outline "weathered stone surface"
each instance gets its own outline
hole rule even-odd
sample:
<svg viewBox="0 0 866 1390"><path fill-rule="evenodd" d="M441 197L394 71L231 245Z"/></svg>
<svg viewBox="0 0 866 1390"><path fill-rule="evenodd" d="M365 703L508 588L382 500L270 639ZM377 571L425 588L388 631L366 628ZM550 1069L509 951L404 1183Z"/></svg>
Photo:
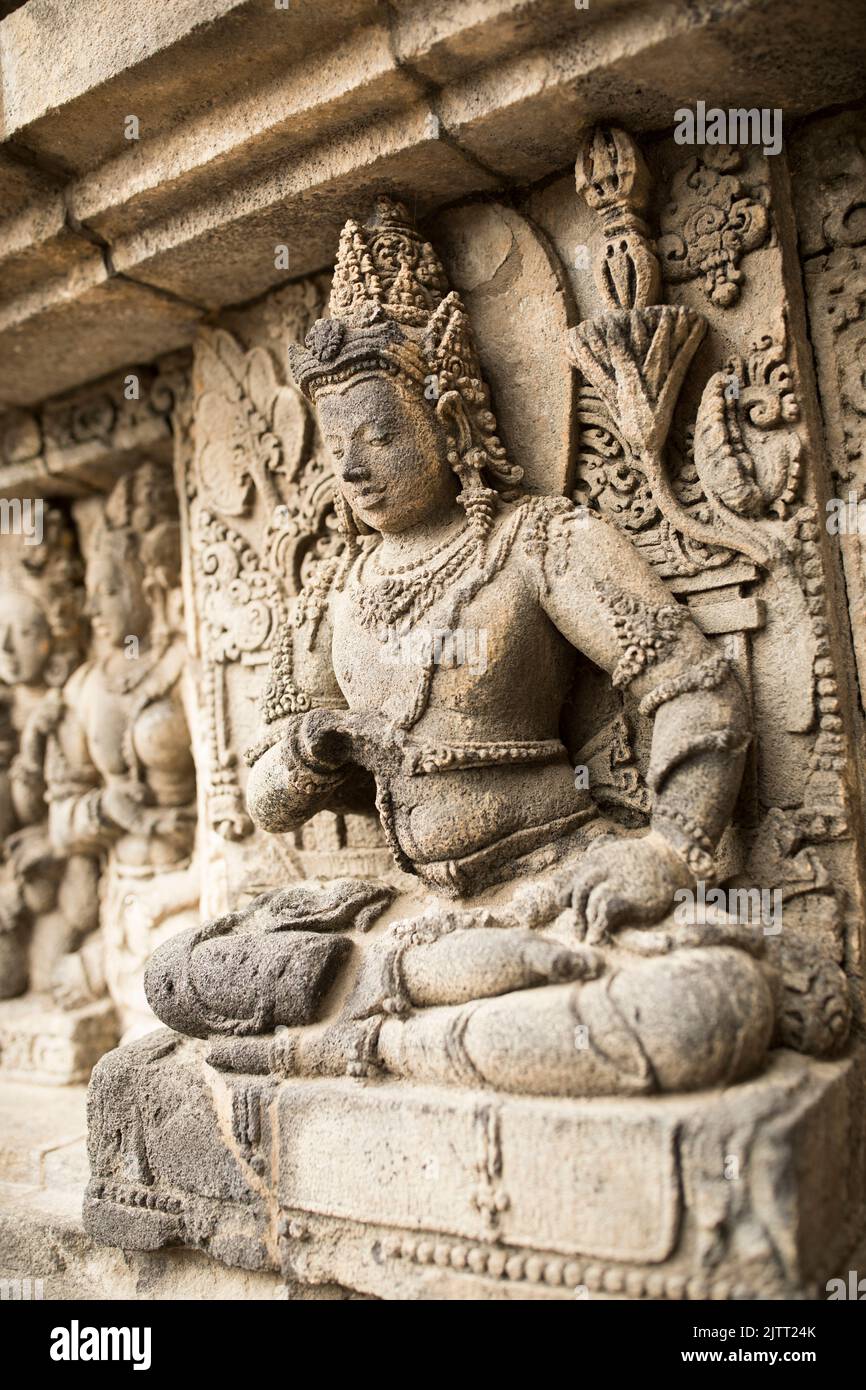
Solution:
<svg viewBox="0 0 866 1390"><path fill-rule="evenodd" d="M218 0L135 16L125 0L73 7L60 40L56 0L31 0L0 20L0 989L0 1072L67 1086L53 1119L19 1087L0 1169L1 1268L70 1271L53 1289L90 1297L104 1278L143 1297L198 1295L209 1267L227 1296L439 1298L813 1298L859 1251L864 1212L863 784L862 330L864 16L852 0L828 14L794 0L781 20L762 0L572 4L572 0L340 1L331 7ZM125 1038L93 1071L85 1166L77 1082L114 1039L114 1019ZM697 91L719 120L683 127ZM70 1215L89 1169L86 1232Z"/></svg>
<svg viewBox="0 0 866 1390"><path fill-rule="evenodd" d="M123 1036L135 1037L154 1023L144 995L144 968L155 946L196 923L200 886L193 860L196 813L196 786L183 679L186 653L179 627L180 541L174 491L168 469L148 461L120 478L87 529L85 543L87 601L95 638L92 655L65 682L44 758L51 845L71 863L81 857L100 866L99 917L65 951L55 967L54 993L69 1008L109 993ZM91 884L87 905L95 918L95 884Z"/></svg>
<svg viewBox="0 0 866 1390"><path fill-rule="evenodd" d="M2 1083L0 1091L0 1280L12 1282L9 1296L45 1300L242 1300L296 1301L340 1299L359 1296L332 1285L306 1286L272 1271L248 1271L219 1264L196 1251L120 1251L101 1246L84 1232L81 1216L82 1199L88 1173L85 1137L85 1087L46 1088Z"/></svg>
<svg viewBox="0 0 866 1390"><path fill-rule="evenodd" d="M848 589L848 601L861 689L866 671L866 578L863 525L859 508L866 492L866 398L863 362L863 323L866 310L866 123L861 112L850 112L812 123L799 135L792 153L792 186L802 247L809 314L829 455L826 525L842 555Z"/></svg>
<svg viewBox="0 0 866 1390"><path fill-rule="evenodd" d="M13 217L31 201L62 183L61 177L54 177L42 170L34 167L7 145L0 147L0 192L5 217Z"/></svg>
<svg viewBox="0 0 866 1390"><path fill-rule="evenodd" d="M24 1184L33 1189L45 1185L48 1170L61 1179L58 1187L87 1178L87 1168L84 1150L86 1138L85 1107L86 1088L81 1084L45 1088L17 1082L5 1076L0 1084L0 1114L2 1118L0 1149L0 1181L4 1184Z"/></svg>
<svg viewBox="0 0 866 1390"><path fill-rule="evenodd" d="M566 333L575 316L559 262L537 230L516 212L498 203L483 201L444 213L438 220L443 260L451 282L463 297L483 347L482 365L499 406L500 424L530 487L543 493L560 493L567 484L574 448L573 375L567 370ZM521 318L521 332L515 333L515 307Z"/></svg>
<svg viewBox="0 0 866 1390"><path fill-rule="evenodd" d="M192 427L178 430L177 477L184 505L187 639L197 670L195 685L197 765L203 799L203 823L200 828L203 914L220 915L263 891L303 877L375 876L387 872L392 860L374 810L371 789L361 790L338 810L326 810L292 834L269 836L254 826L245 809L246 753L258 737L257 706L263 673L271 661L283 623L308 576L332 555L335 546L333 472L307 405L286 377L287 344L301 342L324 305L327 288L322 280L295 283L257 305L225 317L225 328L201 334L195 347ZM245 465L237 472L237 438L244 438Z"/></svg>
<svg viewBox="0 0 866 1390"><path fill-rule="evenodd" d="M643 1099L616 1103L496 1099L489 1092L419 1089L410 1097L392 1084L274 1082L236 1076L225 1087L212 1072L206 1092L188 1090L199 1073L192 1056L162 1035L105 1057L91 1086L91 1170L84 1224L96 1239L143 1251L182 1242L208 1250L232 1266L281 1270L306 1282L346 1282L366 1293L387 1298L544 1298L605 1297L691 1298L812 1297L845 1263L856 1244L862 1201L862 1170L838 1163L838 1142L850 1124L861 1131L862 1060L819 1065L783 1052L765 1077L723 1095L707 1093L659 1105ZM183 1160L185 1127L194 1115L208 1133L228 1135L223 1162L212 1155L198 1173ZM156 1108L174 1119L149 1132L151 1180L143 1186L128 1175L138 1128ZM248 1166L265 1203L237 1203L237 1172ZM120 1118L123 1128L121 1153L112 1152L107 1128ZM737 1181L724 1177L724 1162L737 1163Z"/></svg>
<svg viewBox="0 0 866 1390"><path fill-rule="evenodd" d="M92 382L75 392L50 399L35 411L15 410L0 415L0 477L4 493L26 496L36 492L45 497L85 497L108 492L121 473L148 458L170 465L173 453L172 412L188 391L189 355L176 354L150 365L127 363L124 372Z"/></svg>
<svg viewBox="0 0 866 1390"><path fill-rule="evenodd" d="M279 8L267 0L183 0L143 12L133 0L100 0L94 5L69 7L60 0L40 0L25 13L24 7L4 19L3 137L31 155L76 172L87 169L125 148L124 116L137 114L143 138L181 122L211 103L224 78L226 54L232 54L233 90L239 91L277 73L306 53L310 56L376 13L371 0L334 0L326 15L300 4Z"/></svg>
<svg viewBox="0 0 866 1390"><path fill-rule="evenodd" d="M676 109L694 104L696 91L706 93L707 105L781 107L793 116L825 104L829 83L837 87L840 102L856 100L862 95L862 58L866 36L862 13L855 1L846 10L852 36L851 61L842 63L836 41L839 12L817 16L809 5L787 11L785 25L768 22L766 12L756 6L625 6L609 12L592 5L576 14L571 34L554 44L546 43L517 57L509 55L483 71L452 83L441 94L439 110L445 127L462 147L502 175L527 182L568 163L575 139L590 120L617 120L637 130L666 129ZM767 63L756 64L753 56L759 48Z"/></svg>
<svg viewBox="0 0 866 1390"><path fill-rule="evenodd" d="M107 273L101 257L87 257L75 271L0 307L0 333L3 343L4 361L0 400L5 406L29 405L137 361L144 362L188 344L202 316L199 309Z"/></svg>
<svg viewBox="0 0 866 1390"><path fill-rule="evenodd" d="M189 1241L231 1264L299 1269L307 1279L346 1279L368 1294L465 1297L479 1290L453 1271L502 1274L535 1297L560 1297L578 1266L603 1296L742 1295L810 1294L849 1237L840 1192L859 1210L861 1137L842 1184L809 1186L828 1132L844 1133L862 1086L857 1060L836 1063L836 1081L784 1049L831 1057L846 1048L859 927L834 890L853 874L835 699L814 735L815 679L826 702L833 669L816 643L782 689L777 647L791 622L826 621L813 549L815 480L803 472L804 441L818 438L814 408L800 409L804 364L784 328L757 339L758 308L771 283L797 323L796 277L768 231L791 247L786 186L749 171L742 189L762 212L761 232L707 278L701 244L689 273L672 277L682 302L660 305L661 261L647 221L650 175L624 132L598 131L578 159L578 190L601 227L564 215L556 185L530 202L553 236L550 247L507 206L471 203L441 219L456 292L404 208L383 197L366 223L350 221L342 233L328 317L286 343L296 385L315 409L337 483L338 536L327 560L284 568L302 584L275 654L245 796L260 830L283 835L338 800L352 764L373 774L386 832L400 867L434 894L425 901L405 887L378 920L341 918L341 939L354 943L327 995L274 987L274 956L293 958L301 924L316 937L319 887L288 889L300 921L282 922L279 892L170 944L153 959L149 997L162 1021L208 1040L206 1053L163 1033L104 1058L92 1083L90 1231L148 1249ZM230 518L277 499L269 473L298 470L308 433L304 408L264 351L217 332L202 344L194 482ZM607 743L596 718L592 764L640 839L582 809L576 778L567 799L536 713L557 659L537 646L544 613L626 696ZM547 271L551 317L582 380L577 416L593 423L572 470L570 393L536 407L520 393L557 349L524 314L519 358L509 338L505 305ZM486 662L428 660L420 693L410 657L384 660L381 645L425 622L486 633ZM508 504L522 474L501 443L484 378L485 359L516 398L510 422L538 488L587 490L590 512L548 495ZM556 253L587 227L600 260L590 316L576 327ZM725 1251L704 1225L726 1189L731 1126L748 1129L756 1187L736 1188ZM595 1149L623 1154L589 1204L559 1191L545 1211L534 1161L579 1176L596 1166ZM751 878L786 905L786 927L762 940L737 904ZM685 885L712 875L729 886L721 911L671 914ZM794 1164L807 1186L771 1213L760 1194L765 1172ZM748 689L759 742L758 772L734 821L750 718L730 664ZM225 423L242 403L257 432L240 463L225 452ZM757 337L728 397L722 352L751 328ZM693 409L685 472L672 484L665 445ZM702 359L702 391L684 383L705 336L705 302L717 339ZM671 201L666 236L692 238L692 213ZM662 190L676 184L677 161L659 148L651 163ZM315 1163L337 1132L347 1140L345 1167ZM486 358L475 350L459 289L474 300ZM212 1121L189 1146L189 1115L212 1109ZM428 1231L437 1283L400 1263L426 1264ZM316 1024L273 1031L300 1007ZM440 1175L449 1155L449 1181L426 1193L427 1171ZM771 689L786 702L782 719L766 715ZM505 761L512 789L503 801L496 766ZM245 1164L256 1177L240 1220ZM302 318L313 289L292 302ZM312 1254L327 1230L325 1263Z"/></svg>
<svg viewBox="0 0 866 1390"><path fill-rule="evenodd" d="M0 300L5 302L23 299L29 291L38 290L46 281L81 270L85 273L102 264L102 255L93 243L79 235L69 226L65 202L61 193L51 193L30 201L22 211L4 222L2 244L0 248Z"/></svg>
<svg viewBox="0 0 866 1390"><path fill-rule="evenodd" d="M312 1024L350 946L347 938L310 931L277 931L262 942L247 943L238 931L199 943L194 955L190 947L199 934L197 929L171 939L156 950L147 965L145 979L148 1001L157 1016L179 1031L201 1037L210 1037L215 1022L207 1007L202 1011L201 998L216 1000L220 1027L231 1019L231 1033L258 1033L264 1027L294 1027ZM249 966L254 952L255 965L251 974Z"/></svg>
<svg viewBox="0 0 866 1390"><path fill-rule="evenodd" d="M118 1041L117 1019L111 1001L103 999L73 1010L60 1009L50 997L26 995L0 1003L0 1076L13 1081L54 1086L77 1085L87 1082L97 1060Z"/></svg>
<svg viewBox="0 0 866 1390"><path fill-rule="evenodd" d="M439 207L470 189L490 189L490 178L533 181L569 163L578 133L594 118L618 119L638 129L665 129L676 109L701 89L724 104L785 107L786 118L863 96L864 27L858 0L850 0L829 19L804 3L788 6L784 25L767 20L763 4L624 6L596 1L584 11L568 0L487 0L436 7L410 0L382 11L367 0L341 0L324 14L298 3L279 10L267 0L223 0L172 7L172 14L143 18L123 0L56 22L56 0L43 0L4 19L4 131L11 154L0 178L13 217L29 213L26 188L62 202L66 217L49 239L44 231L28 247L26 271L42 294L18 311L37 316L45 299L60 292L71 314L68 332L99 346L98 328L89 314L88 283L73 272L97 240L125 276L168 289L196 306L221 307L260 293L286 276L267 272L277 244L291 247L293 275L325 267L341 221L380 187L417 196L419 208ZM189 318L170 341L153 327L150 356L191 340L195 325ZM30 373L39 371L43 340L35 333L13 349L28 356ZM215 104L225 52L232 53L232 99ZM260 237L268 251L257 271L235 249ZM49 361L34 400L74 382L50 376L57 365ZM101 311L123 333L123 300L104 295ZM139 140L126 139L126 116L139 118ZM847 33L844 51L835 44L839 25ZM95 25L98 42L86 42L87 24ZM428 119L439 122L433 146Z"/></svg>
<svg viewBox="0 0 866 1390"><path fill-rule="evenodd" d="M493 187L493 178L446 139L434 110L424 102L398 114L369 124L300 153L288 166L268 167L238 185L225 186L181 213L119 237L111 250L115 267L124 274L210 308L249 299L286 280L286 267L277 265L279 246L288 246L289 268L293 277L322 269L327 263L324 247L333 245L343 221L360 196L370 199L380 187L411 188L420 214L443 200L446 188L450 197ZM250 244L262 249L251 258ZM295 207L292 217L287 216L287 204Z"/></svg>
<svg viewBox="0 0 866 1390"><path fill-rule="evenodd" d="M393 32L395 49L401 62L428 82L443 86L521 49L550 42L557 35L575 31L584 32L596 16L616 7L616 0L598 0L591 15L574 13L578 7L549 0L528 4L523 0L477 0L470 4L449 0L433 9L414 0L394 0L392 7L395 17Z"/></svg>
<svg viewBox="0 0 866 1390"><path fill-rule="evenodd" d="M75 183L68 193L71 216L113 244L121 237L220 194L240 176L246 181L259 170L281 171L307 147L317 146L325 160L324 146L329 139L343 139L349 130L413 104L421 94L417 81L396 61L387 28L372 26L341 40L336 48L315 62L306 54L299 63L267 85L232 103L231 109L208 110L161 137L132 146Z"/></svg>

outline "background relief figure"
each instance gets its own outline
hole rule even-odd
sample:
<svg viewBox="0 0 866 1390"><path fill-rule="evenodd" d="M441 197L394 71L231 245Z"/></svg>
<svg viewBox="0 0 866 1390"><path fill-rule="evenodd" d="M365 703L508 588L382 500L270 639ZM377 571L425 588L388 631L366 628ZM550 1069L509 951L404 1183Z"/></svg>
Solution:
<svg viewBox="0 0 866 1390"><path fill-rule="evenodd" d="M110 495L86 574L88 609L96 641L96 654L77 670L63 691L63 713L48 756L52 839L59 852L101 855L105 864L99 932L59 964L57 989L70 1004L98 995L107 985L127 1041L155 1026L143 992L143 970L152 949L168 934L197 921L198 883L190 863L195 824L195 774L180 684L186 649L178 631L172 602L179 582L179 539L174 492L168 470L148 462L120 480Z"/></svg>
<svg viewBox="0 0 866 1390"><path fill-rule="evenodd" d="M0 999L16 997L28 989L47 995L58 959L95 926L97 907L97 862L87 854L58 855L49 841L45 772L46 744L60 717L62 686L83 657L85 636L82 567L73 530L58 509L48 511L43 545L5 542L5 562L0 573L0 720L4 726L2 769L0 773L0 836L4 863L0 891Z"/></svg>

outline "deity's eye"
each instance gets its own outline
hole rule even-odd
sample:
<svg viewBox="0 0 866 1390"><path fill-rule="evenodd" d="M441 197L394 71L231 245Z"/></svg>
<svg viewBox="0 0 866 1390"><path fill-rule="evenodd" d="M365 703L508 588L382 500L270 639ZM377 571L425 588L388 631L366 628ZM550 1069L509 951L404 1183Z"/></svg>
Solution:
<svg viewBox="0 0 866 1390"><path fill-rule="evenodd" d="M340 443L336 441L330 440L328 442L328 447L333 457L338 459L343 456L344 451Z"/></svg>
<svg viewBox="0 0 866 1390"><path fill-rule="evenodd" d="M392 436L388 431L379 430L373 433L368 436L368 442L378 447L384 447L390 443Z"/></svg>

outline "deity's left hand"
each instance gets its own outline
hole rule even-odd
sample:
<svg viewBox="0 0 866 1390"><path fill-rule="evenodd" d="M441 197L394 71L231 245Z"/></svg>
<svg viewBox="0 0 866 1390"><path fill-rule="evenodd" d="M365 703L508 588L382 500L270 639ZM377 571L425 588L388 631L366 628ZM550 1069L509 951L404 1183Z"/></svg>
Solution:
<svg viewBox="0 0 866 1390"><path fill-rule="evenodd" d="M693 876L684 861L658 832L651 831L642 837L626 838L606 836L594 842L587 851L575 876L572 898L579 928L588 943L598 944L604 941L610 929L625 924L641 925L656 922L671 908L676 890L694 885Z"/></svg>

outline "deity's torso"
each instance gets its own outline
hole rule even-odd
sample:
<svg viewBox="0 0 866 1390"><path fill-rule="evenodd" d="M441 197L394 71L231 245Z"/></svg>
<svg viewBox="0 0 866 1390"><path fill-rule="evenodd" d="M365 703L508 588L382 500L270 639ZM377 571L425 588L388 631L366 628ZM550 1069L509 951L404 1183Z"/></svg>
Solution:
<svg viewBox="0 0 866 1390"><path fill-rule="evenodd" d="M174 648L155 657L144 654L137 660L148 664L137 671L135 662L124 662L122 654L82 666L66 687L65 697L77 719L84 745L81 751L98 774L101 783L139 781L145 788L144 806L164 808L186 807L195 797L195 779L186 718L178 686L179 661L174 660ZM179 859L177 847L162 840L158 834L144 832L124 834L114 845L115 858L129 864L169 864Z"/></svg>
<svg viewBox="0 0 866 1390"><path fill-rule="evenodd" d="M358 560L331 604L333 672L350 711L374 713L405 732L406 751L401 772L388 776L385 799L380 778L380 809L392 818L392 830L413 868L465 858L509 840L515 856L574 828L594 813L587 792L576 789L572 768L560 736L560 717L574 674L574 651L545 614L538 597L539 575L525 546L526 521L516 507L499 519L483 553L467 528L461 539L470 556L461 559L458 536L453 562L439 556L391 576L377 567L377 547L371 546Z"/></svg>

